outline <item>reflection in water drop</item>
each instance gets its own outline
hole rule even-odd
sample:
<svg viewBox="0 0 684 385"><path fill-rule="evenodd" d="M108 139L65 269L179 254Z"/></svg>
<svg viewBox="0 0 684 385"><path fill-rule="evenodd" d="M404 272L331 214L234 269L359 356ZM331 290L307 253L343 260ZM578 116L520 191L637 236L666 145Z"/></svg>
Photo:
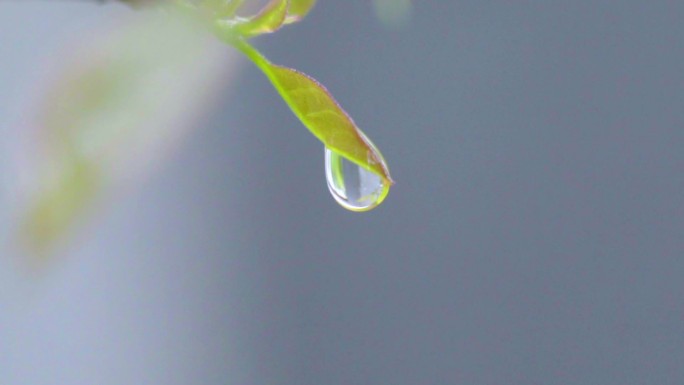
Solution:
<svg viewBox="0 0 684 385"><path fill-rule="evenodd" d="M325 166L327 183L330 191L333 196L338 203L345 208L352 211L366 211L372 209L380 204L388 194L389 190L389 184L384 181L382 177L350 161L341 155L325 147Z"/></svg>

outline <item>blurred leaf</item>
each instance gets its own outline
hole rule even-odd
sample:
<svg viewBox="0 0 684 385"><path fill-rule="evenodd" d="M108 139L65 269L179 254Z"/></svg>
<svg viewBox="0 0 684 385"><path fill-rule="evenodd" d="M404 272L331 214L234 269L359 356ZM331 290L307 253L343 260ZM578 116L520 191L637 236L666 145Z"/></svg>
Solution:
<svg viewBox="0 0 684 385"><path fill-rule="evenodd" d="M97 165L82 159L73 159L62 163L59 167L61 174L55 175L55 178L46 185L35 198L35 203L25 216L23 226L23 240L34 252L42 254L48 252L59 238L64 234L65 230L72 226L77 218L81 217L87 208L93 203L101 184L101 170L97 169Z"/></svg>
<svg viewBox="0 0 684 385"><path fill-rule="evenodd" d="M379 175L389 184L393 183L384 159L378 150L341 107L324 86L309 76L293 69L273 64L247 43L241 40L232 43L248 56L266 75L300 121L328 148L342 155L351 161Z"/></svg>
<svg viewBox="0 0 684 385"><path fill-rule="evenodd" d="M98 199L105 192L146 172L181 136L194 118L210 104L208 99L220 88L222 78L231 67L225 63L224 47L214 42L203 28L169 14L146 14L100 38L95 44L77 56L57 84L48 92L43 108L38 110L41 142L37 142L34 149L36 156L42 156L42 166L35 173L35 183L21 221L21 236L29 248L38 254L47 255Z"/></svg>
<svg viewBox="0 0 684 385"><path fill-rule="evenodd" d="M373 0L373 4L376 16L386 27L395 28L405 27L410 21L413 8L412 0Z"/></svg>

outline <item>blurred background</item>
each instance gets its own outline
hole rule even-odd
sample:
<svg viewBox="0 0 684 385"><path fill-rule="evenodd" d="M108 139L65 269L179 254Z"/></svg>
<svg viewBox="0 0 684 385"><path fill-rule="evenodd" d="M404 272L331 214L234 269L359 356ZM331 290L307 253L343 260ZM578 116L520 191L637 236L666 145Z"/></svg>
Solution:
<svg viewBox="0 0 684 385"><path fill-rule="evenodd" d="M15 139L38 91L65 52L100 29L135 13L122 5L96 5L85 2L3 2L0 6L0 121L0 177L0 384L110 384L133 383L186 384L679 384L684 382L684 75L684 3L673 1L489 1L409 2L321 0L306 20L255 42L272 61L305 71L323 83L382 151L397 182L381 207L364 214L346 212L331 199L324 180L322 145L302 127L260 72L219 44L226 67L210 108L195 118L182 139L148 175L109 195L57 254L49 267L36 274L23 269L12 240L17 218L13 207Z"/></svg>

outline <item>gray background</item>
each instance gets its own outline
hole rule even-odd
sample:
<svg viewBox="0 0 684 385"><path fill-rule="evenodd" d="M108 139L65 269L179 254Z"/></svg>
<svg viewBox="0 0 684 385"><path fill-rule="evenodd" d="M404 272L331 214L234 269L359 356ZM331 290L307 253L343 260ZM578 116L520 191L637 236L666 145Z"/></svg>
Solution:
<svg viewBox="0 0 684 385"><path fill-rule="evenodd" d="M247 66L216 112L151 179L111 207L56 270L38 283L26 284L4 266L3 279L31 292L30 298L6 291L9 304L0 316L0 382L15 384L223 383L228 384L677 384L684 382L684 70L684 4L680 1L444 1L415 4L412 22L404 29L385 29L374 16L369 1L321 1L306 21L256 43L273 61L303 70L323 82L382 150L397 182L383 206L367 214L347 213L333 202L324 183L322 146L303 129L258 70ZM2 84L17 84L23 67L42 47L29 45L50 27L73 39L90 26L81 20L103 12L122 13L126 10L71 3L36 14L15 4L2 3ZM14 92L3 85L0 95L6 101Z"/></svg>

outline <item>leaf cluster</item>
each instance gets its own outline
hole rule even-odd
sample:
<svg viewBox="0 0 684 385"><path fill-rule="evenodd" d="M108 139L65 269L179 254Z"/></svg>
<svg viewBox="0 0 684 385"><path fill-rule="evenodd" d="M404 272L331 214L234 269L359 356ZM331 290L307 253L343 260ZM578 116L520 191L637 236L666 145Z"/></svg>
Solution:
<svg viewBox="0 0 684 385"><path fill-rule="evenodd" d="M272 33L287 25L301 21L315 5L316 0L270 0L259 12L247 17L237 15L243 6L244 0L207 0L198 4L184 0L178 0L175 4L192 15L201 17L204 23L209 25L212 32L223 41L235 47L248 57L267 77L280 95L299 119L326 147L353 162L380 176L387 185L393 184L387 164L377 148L360 129L324 86L313 78L297 70L272 63L249 43L249 39L260 35Z"/></svg>

